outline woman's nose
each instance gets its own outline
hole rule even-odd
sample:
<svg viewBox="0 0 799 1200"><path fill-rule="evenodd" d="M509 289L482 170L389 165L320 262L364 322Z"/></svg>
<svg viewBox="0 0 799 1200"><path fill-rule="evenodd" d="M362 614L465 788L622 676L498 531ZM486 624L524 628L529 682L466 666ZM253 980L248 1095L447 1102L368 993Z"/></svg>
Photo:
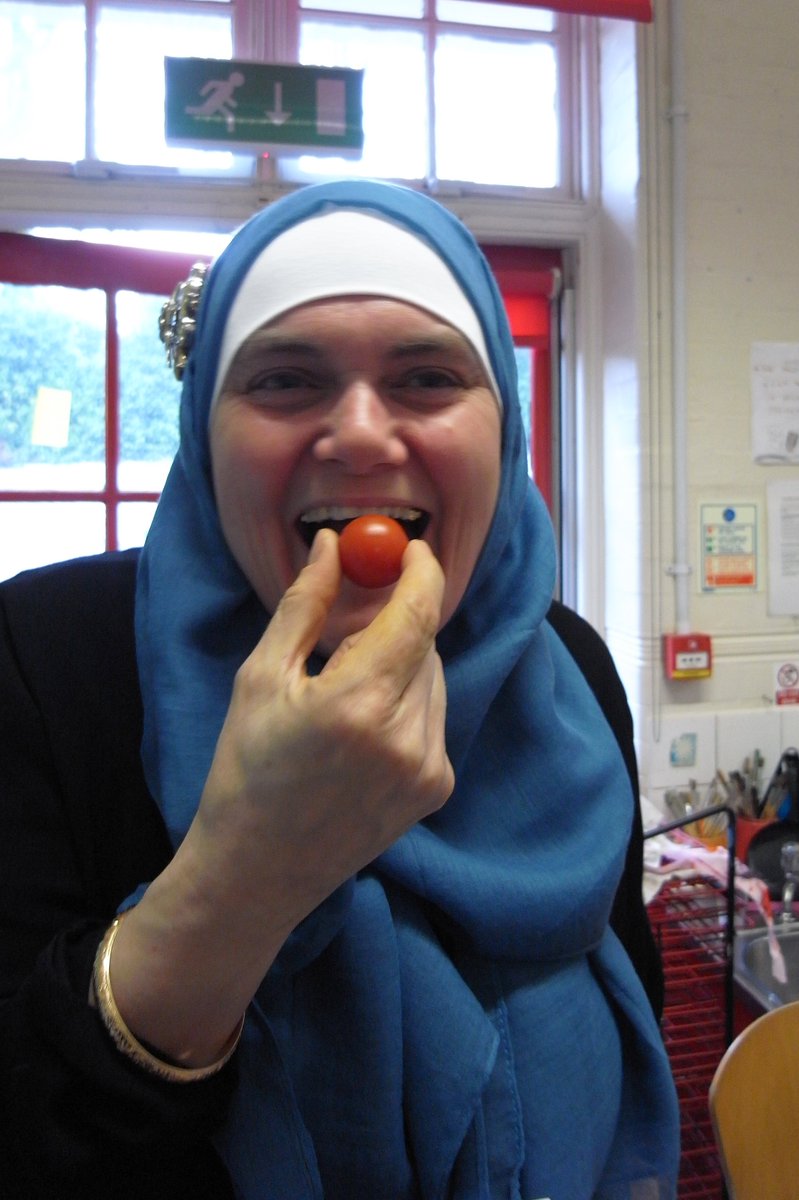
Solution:
<svg viewBox="0 0 799 1200"><path fill-rule="evenodd" d="M356 380L346 384L329 413L324 429L315 443L315 455L321 461L337 461L355 473L367 472L377 466L402 464L407 456L407 450L399 433L396 420L378 389L367 380Z"/></svg>

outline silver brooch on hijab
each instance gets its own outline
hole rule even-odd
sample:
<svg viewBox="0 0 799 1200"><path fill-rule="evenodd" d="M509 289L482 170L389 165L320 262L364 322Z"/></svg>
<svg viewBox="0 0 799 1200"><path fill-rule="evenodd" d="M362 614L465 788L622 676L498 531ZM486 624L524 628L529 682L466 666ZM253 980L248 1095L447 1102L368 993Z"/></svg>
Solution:
<svg viewBox="0 0 799 1200"><path fill-rule="evenodd" d="M188 278L177 285L168 301L163 305L159 318L159 336L165 347L167 360L177 379L181 381L193 345L200 299L208 267L207 263L195 263L190 270Z"/></svg>

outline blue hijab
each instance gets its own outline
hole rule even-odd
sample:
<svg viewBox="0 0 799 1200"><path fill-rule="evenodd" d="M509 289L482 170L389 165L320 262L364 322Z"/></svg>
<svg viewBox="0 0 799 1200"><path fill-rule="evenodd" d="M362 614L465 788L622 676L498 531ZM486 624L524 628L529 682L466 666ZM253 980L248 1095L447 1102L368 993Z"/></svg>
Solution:
<svg viewBox="0 0 799 1200"><path fill-rule="evenodd" d="M287 227L337 207L371 211L395 221L426 241L450 268L479 317L503 405L501 482L494 519L464 599L437 639L448 688L447 744L457 781L451 800L338 890L293 932L251 1005L239 1055L239 1086L218 1144L241 1200L492 1200L496 1197L622 1200L673 1197L678 1163L678 1115L669 1067L647 997L608 920L629 837L633 800L619 747L578 667L545 619L555 584L555 541L543 500L528 478L511 337L494 278L468 230L442 207L418 193L387 184L346 181L306 188L262 211L238 232L211 270L202 297L195 347L183 383L180 446L142 555L137 596L137 640L145 713L143 755L147 777L176 846L194 817L237 671L270 620L228 550L217 517L210 478L208 416L225 318L248 266Z"/></svg>

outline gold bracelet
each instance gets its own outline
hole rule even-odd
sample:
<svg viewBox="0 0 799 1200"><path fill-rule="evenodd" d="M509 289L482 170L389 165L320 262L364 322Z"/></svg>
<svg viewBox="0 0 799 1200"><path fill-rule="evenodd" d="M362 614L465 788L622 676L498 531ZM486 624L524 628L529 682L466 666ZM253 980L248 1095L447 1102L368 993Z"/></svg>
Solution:
<svg viewBox="0 0 799 1200"><path fill-rule="evenodd" d="M93 980L98 1012L109 1035L118 1049L139 1066L162 1079L173 1082L198 1082L219 1072L229 1060L237 1047L244 1025L244 1016L228 1042L221 1056L214 1062L206 1066L194 1068L181 1067L158 1058L139 1042L127 1026L117 1007L110 982L110 960L115 939L122 922L127 914L122 912L110 925L98 949L94 965Z"/></svg>

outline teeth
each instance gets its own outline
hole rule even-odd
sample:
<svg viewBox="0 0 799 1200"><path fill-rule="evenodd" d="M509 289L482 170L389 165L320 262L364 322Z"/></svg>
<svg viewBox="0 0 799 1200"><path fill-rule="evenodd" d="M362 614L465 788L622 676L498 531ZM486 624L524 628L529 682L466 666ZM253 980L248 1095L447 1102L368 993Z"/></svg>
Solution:
<svg viewBox="0 0 799 1200"><path fill-rule="evenodd" d="M420 519L423 515L421 510L414 508L395 505L383 506L358 507L331 505L311 509L300 515L300 521L311 524L319 524L331 521L348 521L367 513L372 513L389 516L398 520L414 522Z"/></svg>

